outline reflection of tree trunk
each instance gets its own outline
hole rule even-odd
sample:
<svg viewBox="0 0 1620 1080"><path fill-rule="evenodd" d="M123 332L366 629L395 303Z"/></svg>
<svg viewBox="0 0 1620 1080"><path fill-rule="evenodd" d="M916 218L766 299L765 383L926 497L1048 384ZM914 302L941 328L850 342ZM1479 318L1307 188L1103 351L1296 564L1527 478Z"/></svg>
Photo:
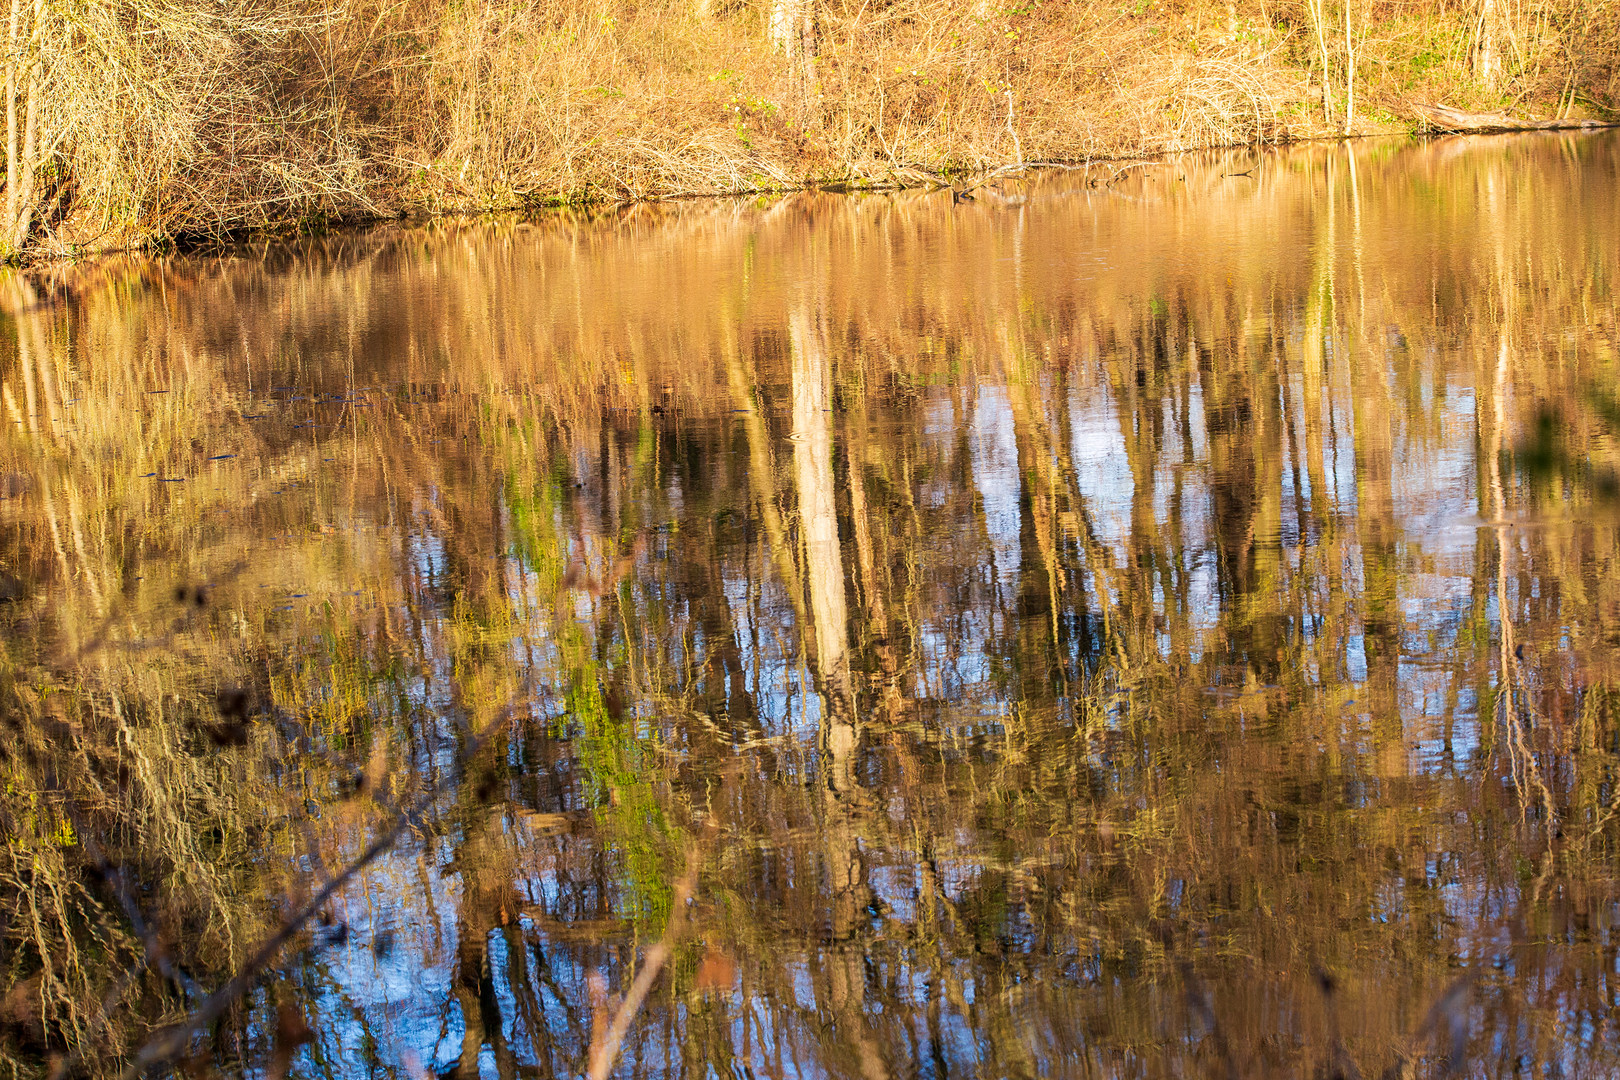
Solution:
<svg viewBox="0 0 1620 1080"><path fill-rule="evenodd" d="M828 756L830 782L835 790L846 791L851 783L856 734L849 701L847 614L844 576L837 528L830 420L830 376L820 328L807 313L798 312L792 318L793 355L792 384L794 453L806 577L808 582L815 653L824 699L824 750Z"/></svg>
<svg viewBox="0 0 1620 1080"><path fill-rule="evenodd" d="M494 930L511 925L519 906L512 882L515 875L511 848L495 819L475 826L471 836L459 847L456 858L464 890L457 908L459 924L453 990L463 1021L462 1050L455 1069L457 1077L478 1078L483 1046L490 1046L500 1080L514 1080L517 1072L516 1052L507 1041L489 955L489 940Z"/></svg>
<svg viewBox="0 0 1620 1080"><path fill-rule="evenodd" d="M825 950L826 1006L849 1037L863 1076L875 1080L888 1074L865 1017L865 965L863 951L852 943L870 898L847 797L855 791L854 759L859 745L849 675L845 580L838 534L832 458L830 369L818 317L802 309L791 317L793 430L796 483L822 712L821 741L828 781L823 839L823 858L831 905L831 934Z"/></svg>
<svg viewBox="0 0 1620 1080"><path fill-rule="evenodd" d="M10 379L0 383L0 399L13 421L25 427L36 445L52 444L59 450L75 453L77 434L70 435L65 427L58 363L63 364L64 376L71 371L71 360L52 347L52 329L42 313L36 291L18 275L11 275L0 295L0 308L12 317L16 327L17 377L24 400L19 404ZM60 474L42 463L37 475L40 503L44 508L54 550L65 582L78 578L85 582L99 614L105 613L107 603L103 580L111 582L114 572L104 559L92 560L92 549L86 542L79 487L72 473ZM69 559L66 545L70 539L77 559L77 571ZM68 523L65 529L58 508L59 501L65 505Z"/></svg>
<svg viewBox="0 0 1620 1080"><path fill-rule="evenodd" d="M1331 521L1329 501L1330 495L1325 465L1326 457L1324 446L1324 391L1327 381L1323 295L1326 283L1314 281L1306 302L1301 379L1303 407L1301 423L1305 446L1305 466L1309 482L1311 512L1320 528L1326 528Z"/></svg>
<svg viewBox="0 0 1620 1080"><path fill-rule="evenodd" d="M1513 390L1509 364L1512 348L1508 326L1501 327L1495 373L1491 383L1491 413L1490 438L1480 440L1482 446L1488 446L1485 470L1491 496L1491 515L1494 528L1498 630L1498 679L1496 711L1506 747L1510 777L1521 802L1528 803L1534 797L1548 822L1555 820L1556 812L1549 789L1542 775L1525 727L1533 727L1533 707L1524 694L1522 665L1515 641L1515 611L1510 595L1507 562L1512 547L1501 467L1508 397Z"/></svg>
<svg viewBox="0 0 1620 1080"><path fill-rule="evenodd" d="M1142 633L1158 623L1155 610L1155 584L1161 564L1173 573L1174 569L1158 559L1159 545L1166 539L1159 530L1155 508L1156 470L1162 459L1162 402L1153 395L1156 382L1167 366L1164 351L1168 328L1157 317L1147 323L1135 344L1131 378L1115 381L1116 417L1122 444L1133 476L1128 565L1130 602ZM1164 613L1171 607L1169 579L1164 579Z"/></svg>
<svg viewBox="0 0 1620 1080"><path fill-rule="evenodd" d="M1255 399L1264 394L1242 362L1246 350L1240 342L1235 349L1201 350L1199 359L1206 400L1212 510L1217 561L1217 578L1223 605L1237 616L1233 623L1241 626L1242 614L1256 588L1255 544L1261 480L1256 471L1256 433ZM1231 644L1240 655L1249 651L1239 633Z"/></svg>
<svg viewBox="0 0 1620 1080"><path fill-rule="evenodd" d="M819 667L829 687L843 687L847 677L847 611L834 496L830 421L830 375L819 329L808 314L796 313L792 321L793 349L793 399L794 452L804 551Z"/></svg>
<svg viewBox="0 0 1620 1080"><path fill-rule="evenodd" d="M1258 392L1251 455L1257 485L1252 558L1255 591L1240 614L1250 633L1258 669L1265 672L1271 682L1281 673L1287 632L1280 605L1284 580L1281 536L1283 443L1282 393L1278 384L1278 370L1285 365L1281 358L1270 354L1270 346L1255 346L1260 354L1250 366ZM1246 340L1254 340L1248 326L1239 329Z"/></svg>
<svg viewBox="0 0 1620 1080"><path fill-rule="evenodd" d="M1356 484L1356 534L1361 548L1364 603L1363 645L1379 775L1386 777L1403 775L1406 761L1398 694L1402 622L1399 609L1400 575L1393 493L1393 431L1389 408L1389 394L1382 356L1365 342L1352 349L1348 326L1342 336L1344 350L1350 354L1355 391L1350 397Z"/></svg>
<svg viewBox="0 0 1620 1080"><path fill-rule="evenodd" d="M1073 634L1075 651L1081 658L1093 654L1102 645L1128 648L1128 641L1114 636L1115 619L1111 594L1116 578L1111 552L1099 542L1078 482L1078 475L1071 452L1075 436L1071 406L1072 390L1065 368L1056 398L1065 404L1058 409L1053 427L1051 451L1056 463L1056 479L1060 481L1067 518L1065 533L1076 544L1092 579L1091 597L1096 601L1101 617L1101 639L1095 634L1087 594L1087 574L1077 570L1072 579L1073 591L1065 600L1066 609L1073 613L1077 624Z"/></svg>
<svg viewBox="0 0 1620 1080"><path fill-rule="evenodd" d="M750 484L755 487L768 542L773 560L795 608L795 615L802 624L804 618L803 602L797 569L787 545L786 533L778 506L774 481L775 472L765 424L752 391L752 384L743 372L733 329L729 325L723 342L728 365L728 377L734 405L741 413L750 453L749 472Z"/></svg>
<svg viewBox="0 0 1620 1080"><path fill-rule="evenodd" d="M457 950L457 967L453 990L463 1021L462 1049L456 1065L456 1077L475 1078L480 1075L480 1059L483 1046L490 1045L494 1051L498 1070L503 1080L508 1076L515 1076L515 1069L504 1068L507 1063L516 1064L504 1041L498 998L496 994L485 940L465 936ZM463 934L472 934L471 928L463 924Z"/></svg>
<svg viewBox="0 0 1620 1080"><path fill-rule="evenodd" d="M1277 383L1277 361L1264 346L1256 345L1247 327L1232 325L1226 347L1202 355L1208 416L1210 475L1218 572L1223 606L1230 612L1228 640L1234 657L1248 664L1266 682L1274 681L1281 667L1286 630L1277 606L1277 590L1281 585L1281 397Z"/></svg>
<svg viewBox="0 0 1620 1080"><path fill-rule="evenodd" d="M1016 651L1023 674L1031 677L1020 690L1021 696L1043 700L1052 690L1054 677L1061 684L1066 678L1059 623L1059 603L1062 590L1062 569L1059 563L1056 534L1057 480L1050 425L1032 379L1018 369L1018 348L1010 328L1001 328L1003 366L1007 374L1007 393L1013 419L1019 478L1020 562L1015 624L1020 638Z"/></svg>
<svg viewBox="0 0 1620 1080"><path fill-rule="evenodd" d="M881 639L887 634L888 622L884 593L884 583L878 569L871 528L870 512L864 483L861 473L863 459L858 458L855 445L851 445L846 454L846 468L851 506L851 517L857 557L863 586L862 599L871 633Z"/></svg>

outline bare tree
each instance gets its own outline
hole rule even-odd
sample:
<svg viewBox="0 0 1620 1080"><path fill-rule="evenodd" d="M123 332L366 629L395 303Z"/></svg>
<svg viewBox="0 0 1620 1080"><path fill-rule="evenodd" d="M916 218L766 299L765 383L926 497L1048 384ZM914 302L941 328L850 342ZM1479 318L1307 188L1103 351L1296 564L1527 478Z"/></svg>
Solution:
<svg viewBox="0 0 1620 1080"><path fill-rule="evenodd" d="M769 30L773 48L788 60L790 77L802 92L813 88L816 82L816 62L818 27L816 0L772 0L769 18Z"/></svg>
<svg viewBox="0 0 1620 1080"><path fill-rule="evenodd" d="M17 251L25 240L32 220L33 192L38 160L39 109L41 94L38 44L45 17L45 0L12 0L5 63L6 72L5 103L7 130L6 153L6 203L2 249L7 254ZM19 105L24 113L21 143L19 147Z"/></svg>
<svg viewBox="0 0 1620 1080"><path fill-rule="evenodd" d="M1493 92L1497 90L1501 76L1501 59L1499 53L1498 40L1502 32L1502 20L1498 0L1480 0L1478 14L1476 19L1474 47L1472 59L1474 72L1487 89Z"/></svg>

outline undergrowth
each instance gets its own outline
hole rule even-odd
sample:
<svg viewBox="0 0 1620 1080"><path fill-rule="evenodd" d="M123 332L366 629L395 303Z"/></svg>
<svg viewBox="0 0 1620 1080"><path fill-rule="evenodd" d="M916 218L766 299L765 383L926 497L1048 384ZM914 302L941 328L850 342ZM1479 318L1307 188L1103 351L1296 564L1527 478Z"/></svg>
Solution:
<svg viewBox="0 0 1620 1080"><path fill-rule="evenodd" d="M317 228L355 218L834 185L902 185L1040 160L1071 161L1411 127L1413 101L1556 116L1610 114L1620 72L1620 0L1453 0L1421 6L1378 0L668 0L272 0L220 6L212 0L13 0L6 42L8 207L0 253L12 258L221 237L249 230Z"/></svg>

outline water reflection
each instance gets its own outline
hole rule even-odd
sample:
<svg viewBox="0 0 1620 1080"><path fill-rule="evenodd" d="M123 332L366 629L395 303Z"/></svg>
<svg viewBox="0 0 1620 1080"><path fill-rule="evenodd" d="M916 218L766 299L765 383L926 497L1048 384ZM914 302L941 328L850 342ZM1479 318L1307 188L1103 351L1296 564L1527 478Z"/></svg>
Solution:
<svg viewBox="0 0 1620 1080"><path fill-rule="evenodd" d="M1030 184L1023 200L954 204L947 193L640 207L602 216L388 229L229 258L110 262L57 279L7 280L0 539L8 721L6 1054L24 1065L90 1040L123 1052L219 984L272 928L407 811L409 838L362 871L193 1052L231 1074L578 1075L672 912L689 850L699 871L683 934L624 1042L620 1075L1364 1075L1443 1074L1453 1054L1474 1075L1609 1075L1615 1068L1615 676L1614 423L1591 395L1615 376L1618 140L1606 136L1381 144L1183 159L1095 188L1068 174Z"/></svg>

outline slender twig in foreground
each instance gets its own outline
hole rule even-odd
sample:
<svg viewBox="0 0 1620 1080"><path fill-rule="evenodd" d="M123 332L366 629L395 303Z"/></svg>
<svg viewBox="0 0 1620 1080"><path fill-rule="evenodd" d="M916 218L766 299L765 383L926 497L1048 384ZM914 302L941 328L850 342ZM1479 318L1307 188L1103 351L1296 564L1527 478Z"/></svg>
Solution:
<svg viewBox="0 0 1620 1080"><path fill-rule="evenodd" d="M592 1051L589 1074L590 1080L607 1080L616 1061L621 1043L684 928L687 904L695 887L696 877L696 853L689 853L686 873L675 885L670 922L662 939L648 949L639 972L613 1020L606 1035Z"/></svg>

